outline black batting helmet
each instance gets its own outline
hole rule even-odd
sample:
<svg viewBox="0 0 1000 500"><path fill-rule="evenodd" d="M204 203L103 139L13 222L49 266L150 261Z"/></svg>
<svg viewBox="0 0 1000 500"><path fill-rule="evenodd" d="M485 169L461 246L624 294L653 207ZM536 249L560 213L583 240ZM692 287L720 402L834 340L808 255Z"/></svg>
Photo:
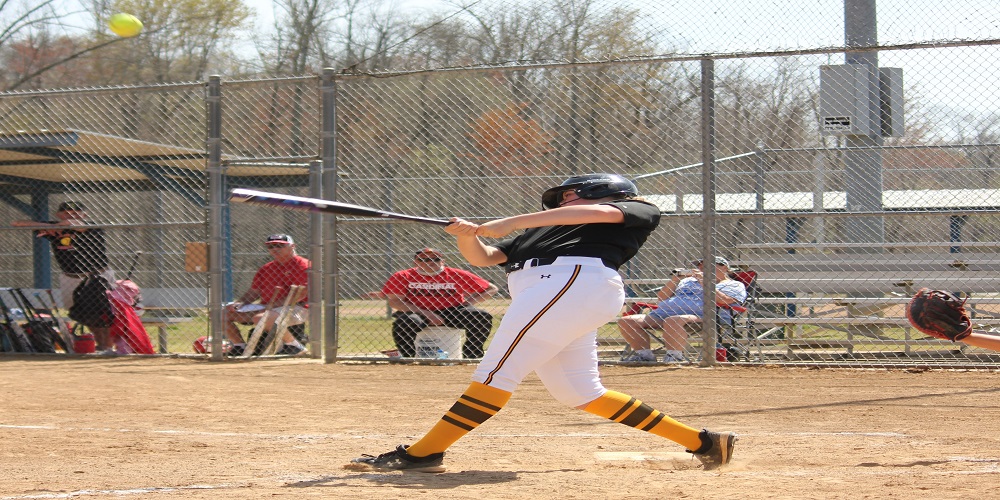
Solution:
<svg viewBox="0 0 1000 500"><path fill-rule="evenodd" d="M572 190L582 199L598 199L616 195L620 198L629 198L638 196L638 190L632 182L624 177L616 174L599 173L570 177L560 185L546 190L542 195L542 204L544 209L558 208L562 192Z"/></svg>

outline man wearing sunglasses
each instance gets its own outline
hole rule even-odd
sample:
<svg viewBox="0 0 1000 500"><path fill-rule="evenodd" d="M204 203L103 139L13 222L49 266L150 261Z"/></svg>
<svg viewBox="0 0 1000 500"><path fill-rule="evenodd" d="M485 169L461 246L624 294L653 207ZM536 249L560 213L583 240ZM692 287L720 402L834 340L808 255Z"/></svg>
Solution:
<svg viewBox="0 0 1000 500"><path fill-rule="evenodd" d="M401 357L415 357L415 340L417 333L429 326L444 326L466 330L466 335L462 350L463 358L482 358L483 346L492 329L492 315L486 311L473 306L494 295L498 289L495 285L471 272L445 266L443 253L433 248L423 248L414 254L414 267L393 273L381 290L395 312L392 333L396 347Z"/></svg>
<svg viewBox="0 0 1000 500"><path fill-rule="evenodd" d="M287 234L272 234L267 237L264 245L272 260L261 267L255 275L249 289L235 302L226 306L227 338L234 344L228 354L232 356L243 355L245 343L238 325L255 325L266 314L265 332L273 326L292 285L307 286L311 261L296 254L293 238ZM289 326L303 324L307 318L308 297L303 297L294 307L288 322ZM304 351L305 347L286 330L282 340L284 345L278 354L297 355ZM265 310L264 304L273 303L271 310ZM261 305L252 306L258 299Z"/></svg>

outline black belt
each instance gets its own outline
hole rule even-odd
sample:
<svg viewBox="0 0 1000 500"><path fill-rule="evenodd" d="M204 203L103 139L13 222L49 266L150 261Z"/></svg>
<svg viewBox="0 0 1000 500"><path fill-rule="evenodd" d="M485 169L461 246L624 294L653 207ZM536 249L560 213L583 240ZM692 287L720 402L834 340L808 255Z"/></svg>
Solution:
<svg viewBox="0 0 1000 500"><path fill-rule="evenodd" d="M504 271L509 274L510 273L519 270L553 264L557 260L556 256L552 258L536 258L504 264ZM615 266L603 259L601 259L604 266L611 269L618 270ZM567 256L570 257L579 257L577 256Z"/></svg>

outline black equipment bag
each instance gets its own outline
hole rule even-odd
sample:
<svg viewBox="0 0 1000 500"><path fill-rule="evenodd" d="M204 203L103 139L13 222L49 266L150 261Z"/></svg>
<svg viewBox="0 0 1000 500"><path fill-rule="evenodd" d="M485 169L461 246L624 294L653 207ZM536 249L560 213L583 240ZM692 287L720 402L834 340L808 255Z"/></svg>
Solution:
<svg viewBox="0 0 1000 500"><path fill-rule="evenodd" d="M51 316L47 318L43 317L35 306L19 287L12 290L16 300L26 315L27 321L23 328L35 352L42 353L56 353L55 345L60 345L67 353L66 347L59 334L58 328Z"/></svg>
<svg viewBox="0 0 1000 500"><path fill-rule="evenodd" d="M10 353L12 352L16 352L15 346L14 333L10 325L6 323L0 323L0 352Z"/></svg>
<svg viewBox="0 0 1000 500"><path fill-rule="evenodd" d="M57 341L62 345L61 339L58 339L58 331L53 329L50 324L44 321L29 320L29 322L24 326L25 332L35 352L42 353L56 353L55 345Z"/></svg>
<svg viewBox="0 0 1000 500"><path fill-rule="evenodd" d="M0 310L5 321L0 332L4 338L0 343L5 349L9 347L11 350L5 352L17 352L28 353L35 352L31 342L25 333L22 326L19 324L0 294ZM11 289L3 289L8 291Z"/></svg>
<svg viewBox="0 0 1000 500"><path fill-rule="evenodd" d="M110 327L114 318L114 310L107 293L113 287L104 276L95 274L85 278L73 292L73 303L68 313L70 318L91 328L103 328Z"/></svg>

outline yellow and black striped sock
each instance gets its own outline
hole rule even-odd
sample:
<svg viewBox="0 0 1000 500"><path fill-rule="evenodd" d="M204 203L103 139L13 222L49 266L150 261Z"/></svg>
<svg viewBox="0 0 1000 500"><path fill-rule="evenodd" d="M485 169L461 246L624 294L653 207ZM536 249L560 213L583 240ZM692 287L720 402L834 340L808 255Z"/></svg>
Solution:
<svg viewBox="0 0 1000 500"><path fill-rule="evenodd" d="M636 428L673 441L682 445L691 450L698 450L702 444L699 435L700 431L679 422L645 404L633 397L614 391L608 391L601 397L593 401L585 407L584 411Z"/></svg>
<svg viewBox="0 0 1000 500"><path fill-rule="evenodd" d="M481 383L473 382L435 426L422 438L407 449L408 453L419 458L435 453L443 452L467 433L473 430L500 411L509 400L512 393L491 387Z"/></svg>

